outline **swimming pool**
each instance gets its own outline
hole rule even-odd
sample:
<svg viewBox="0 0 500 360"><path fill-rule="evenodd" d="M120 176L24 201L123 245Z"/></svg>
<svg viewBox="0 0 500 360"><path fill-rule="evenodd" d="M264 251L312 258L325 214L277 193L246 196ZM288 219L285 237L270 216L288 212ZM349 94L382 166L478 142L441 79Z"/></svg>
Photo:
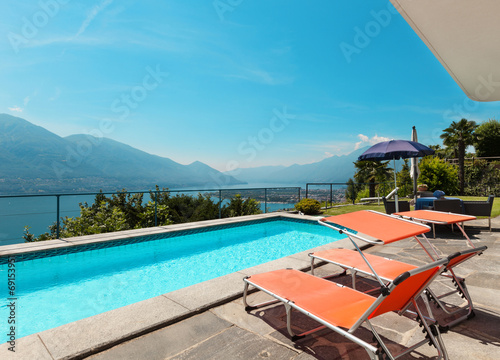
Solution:
<svg viewBox="0 0 500 360"><path fill-rule="evenodd" d="M230 225L197 229L95 244L17 256L15 260L16 294L16 329L18 338L153 297L201 282L338 240L344 237L311 221L276 218ZM6 286L1 286L3 303L0 309L0 328L4 337L7 333L9 312ZM7 281L8 266L4 257L0 268L0 279Z"/></svg>

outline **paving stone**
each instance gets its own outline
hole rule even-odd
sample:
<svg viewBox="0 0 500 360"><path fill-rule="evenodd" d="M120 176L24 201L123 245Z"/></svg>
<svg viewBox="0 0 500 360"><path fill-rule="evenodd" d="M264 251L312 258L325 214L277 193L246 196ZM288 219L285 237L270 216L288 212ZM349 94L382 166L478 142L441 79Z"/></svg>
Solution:
<svg viewBox="0 0 500 360"><path fill-rule="evenodd" d="M188 287L171 292L165 295L170 299L183 306L191 310L196 311L200 309L207 309L227 299L231 299L239 294L242 294L244 287L243 279L245 275L241 273L232 273Z"/></svg>
<svg viewBox="0 0 500 360"><path fill-rule="evenodd" d="M500 290L500 273L496 272L487 272L479 271L474 273L467 277L466 282L467 285L471 284L471 285L480 287L485 288ZM498 267L500 268L500 263Z"/></svg>
<svg viewBox="0 0 500 360"><path fill-rule="evenodd" d="M498 345L498 341L485 341L485 339L472 335L460 333L462 332L453 327L453 329L442 335L443 340L450 359L462 359L489 360L500 359L500 348ZM423 346L417 350L418 352L430 357L436 354L434 348L429 346Z"/></svg>
<svg viewBox="0 0 500 360"><path fill-rule="evenodd" d="M499 309L500 305L500 290L492 289L487 289L470 285L466 286L475 306L484 306L487 308L495 309Z"/></svg>
<svg viewBox="0 0 500 360"><path fill-rule="evenodd" d="M5 360L53 360L47 349L42 342L38 335L34 334L29 336L23 337L16 340L15 349L14 347L15 353L7 349L12 346L6 343L0 345L0 359Z"/></svg>
<svg viewBox="0 0 500 360"><path fill-rule="evenodd" d="M391 340L399 344L406 344L414 333L416 326L418 326L416 322L407 318L403 316L400 316L395 313L387 313L382 316L380 316L372 320L372 324L380 335Z"/></svg>
<svg viewBox="0 0 500 360"><path fill-rule="evenodd" d="M211 338L211 339L185 351L185 352L167 359L174 360L187 360L191 359L196 360L224 360L249 359L293 360L299 353L284 346L262 337L234 326Z"/></svg>
<svg viewBox="0 0 500 360"><path fill-rule="evenodd" d="M90 350L110 345L122 338L133 336L155 326L159 326L175 319L186 315L190 311L180 305L162 296L143 301L64 325L39 333L40 337L54 359L68 359L75 356L88 355Z"/></svg>
<svg viewBox="0 0 500 360"><path fill-rule="evenodd" d="M117 359L126 360L146 359L151 360L161 360L175 355L217 334L234 325L208 312L202 314L185 320L179 323L143 336L120 345L98 354L90 357L89 360L113 360Z"/></svg>
<svg viewBox="0 0 500 360"><path fill-rule="evenodd" d="M261 315L261 309L253 310L249 312L245 311L242 299L237 300L210 310L217 316L236 325L241 328L261 335L266 335L274 331L277 326L282 326L282 322L267 322L262 320ZM248 302L252 304L262 303L271 299L271 297L261 291L253 294L248 297ZM274 319L271 316L270 319Z"/></svg>
<svg viewBox="0 0 500 360"><path fill-rule="evenodd" d="M497 347L500 339L500 328L498 325L498 321L500 317L500 314L497 309L491 311L489 310L476 307L474 310L475 316L468 320L463 322L450 330L473 338L482 339L486 345L487 344L492 342L497 344Z"/></svg>
<svg viewBox="0 0 500 360"><path fill-rule="evenodd" d="M401 253L402 249L401 248L389 247L381 247L378 251L378 253L383 254L382 256L386 256L389 254L397 254Z"/></svg>

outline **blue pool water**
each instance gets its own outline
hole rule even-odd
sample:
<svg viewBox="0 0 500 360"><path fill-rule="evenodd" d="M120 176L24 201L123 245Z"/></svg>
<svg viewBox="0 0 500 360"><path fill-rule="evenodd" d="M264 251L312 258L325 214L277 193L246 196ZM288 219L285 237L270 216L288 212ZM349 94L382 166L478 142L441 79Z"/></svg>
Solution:
<svg viewBox="0 0 500 360"><path fill-rule="evenodd" d="M343 236L313 222L275 220L201 232L191 233L159 239L67 254L15 262L16 336L21 337L150 298L204 281L338 240ZM8 280L8 263L0 266L0 290L0 295L3 299L0 309L0 330L5 338L10 326L7 320L9 316L7 284Z"/></svg>

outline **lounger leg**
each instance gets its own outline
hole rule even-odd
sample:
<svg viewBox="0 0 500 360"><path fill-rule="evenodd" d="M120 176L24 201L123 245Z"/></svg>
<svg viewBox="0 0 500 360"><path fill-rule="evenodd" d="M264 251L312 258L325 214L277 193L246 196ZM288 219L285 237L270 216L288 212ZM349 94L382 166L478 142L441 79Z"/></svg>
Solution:
<svg viewBox="0 0 500 360"><path fill-rule="evenodd" d="M467 239L468 243L473 247L471 248L475 248L474 244L472 242L465 232L464 228L464 224L462 222L462 228L457 222L457 226L461 231L464 236Z"/></svg>
<svg viewBox="0 0 500 360"><path fill-rule="evenodd" d="M415 299L412 299L413 306L414 306L420 319L421 324L422 324L431 342L438 351L438 359L445 358L443 359L448 360L448 355L440 334L439 329L435 324L429 325L426 319L422 313ZM432 316L432 312L427 300L425 297L421 297L424 301L430 316Z"/></svg>
<svg viewBox="0 0 500 360"><path fill-rule="evenodd" d="M243 297L243 303L246 311L248 308L252 308L248 305L247 300L247 294L249 285L246 281L245 283Z"/></svg>
<svg viewBox="0 0 500 360"><path fill-rule="evenodd" d="M243 296L243 303L245 307L245 311L249 311L268 305L280 302L281 301L276 299L254 305L249 305L247 301L247 296L249 285L248 281L247 283L246 281L245 284Z"/></svg>
<svg viewBox="0 0 500 360"><path fill-rule="evenodd" d="M286 303L284 305L285 307L287 319L287 330L292 339L292 341L295 341L302 337L304 336L298 337L297 337L291 328L291 311L292 309L290 305Z"/></svg>
<svg viewBox="0 0 500 360"><path fill-rule="evenodd" d="M382 350L389 358L389 359L393 360L396 358L394 357L393 357L391 353L373 326L370 321L366 320L365 322L369 327L378 344L379 344L382 349ZM370 354L370 352L366 351Z"/></svg>
<svg viewBox="0 0 500 360"><path fill-rule="evenodd" d="M429 241L425 234L421 234L422 236L425 240L428 245L432 250L433 251L435 256L432 255L423 243L419 240L417 236L414 236L415 239L430 258L434 261L440 258L439 254L438 254L436 249Z"/></svg>
<svg viewBox="0 0 500 360"><path fill-rule="evenodd" d="M443 354L443 359L448 359L448 356L446 348L442 339L442 337L438 326L434 325L435 330L437 334L436 333L435 337ZM434 317L428 300L425 296L421 296L427 309L429 316L433 318Z"/></svg>

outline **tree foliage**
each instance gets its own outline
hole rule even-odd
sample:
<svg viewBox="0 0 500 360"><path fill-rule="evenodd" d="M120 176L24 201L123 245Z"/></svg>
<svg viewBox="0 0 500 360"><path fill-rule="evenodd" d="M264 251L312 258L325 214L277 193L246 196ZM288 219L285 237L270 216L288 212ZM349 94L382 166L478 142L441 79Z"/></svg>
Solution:
<svg viewBox="0 0 500 360"><path fill-rule="evenodd" d="M231 217L249 215L257 214L262 212L260 209L260 202L259 202L252 198L243 199L240 194L236 194L230 201L228 205L224 207L223 213L223 217Z"/></svg>
<svg viewBox="0 0 500 360"><path fill-rule="evenodd" d="M456 166L448 163L436 157L429 156L422 159L420 163L420 169L421 173L419 179L419 183L426 183L430 191L440 190L444 191L448 195L457 194L458 188L458 175Z"/></svg>
<svg viewBox="0 0 500 360"><path fill-rule="evenodd" d="M224 205L214 201L209 194L204 195L200 194L194 197L184 194L171 195L167 188L160 191L157 186L155 191L150 191L150 200L144 204L142 193L134 194L128 193L124 190L108 197L101 193L97 194L93 204L80 203L80 216L62 218L59 237L63 238L141 228L155 226L155 217L158 226L219 218L219 209L222 218L262 213L259 202L252 198L243 199L240 194L236 194ZM25 242L41 241L57 238L57 228L55 223L49 226L49 231L36 237L29 232L29 227L25 227L24 234Z"/></svg>
<svg viewBox="0 0 500 360"><path fill-rule="evenodd" d="M404 159L401 170L396 174L397 178L397 182L399 187L398 195L403 195L405 196L412 193L413 191L413 181L410 175L410 164L408 159Z"/></svg>
<svg viewBox="0 0 500 360"><path fill-rule="evenodd" d="M465 168L465 179L466 183L465 194L473 196L483 196L486 194L493 194L500 197L500 169L496 167L495 163L488 162L484 160L477 160L473 162L475 163L467 164Z"/></svg>
<svg viewBox="0 0 500 360"><path fill-rule="evenodd" d="M358 183L368 183L369 189L369 197L375 197L376 183L388 181L392 172L388 165L388 161L383 162L381 161L371 161L359 160L354 163L356 170L354 177Z"/></svg>
<svg viewBox="0 0 500 360"><path fill-rule="evenodd" d="M489 157L500 156L500 122L497 120L491 120L491 119L479 125L475 131L476 139L474 145L476 152L476 156L481 157Z"/></svg>
<svg viewBox="0 0 500 360"><path fill-rule="evenodd" d="M443 139L443 144L449 148L453 149L459 164L459 192L462 196L464 192L464 168L465 150L467 146L472 145L477 141L474 132L478 125L474 121L470 121L466 119L462 119L458 122L453 121L448 128L444 129L440 137Z"/></svg>
<svg viewBox="0 0 500 360"><path fill-rule="evenodd" d="M445 158L453 158L455 155L454 150L453 148L449 148L447 147L443 148L439 145L429 145L429 148L435 150L434 156L436 156L442 159Z"/></svg>
<svg viewBox="0 0 500 360"><path fill-rule="evenodd" d="M356 199L357 199L358 193L361 189L359 184L355 183L353 179L349 178L347 182L347 187L345 192L345 196L347 201L352 201L353 205L354 204Z"/></svg>

